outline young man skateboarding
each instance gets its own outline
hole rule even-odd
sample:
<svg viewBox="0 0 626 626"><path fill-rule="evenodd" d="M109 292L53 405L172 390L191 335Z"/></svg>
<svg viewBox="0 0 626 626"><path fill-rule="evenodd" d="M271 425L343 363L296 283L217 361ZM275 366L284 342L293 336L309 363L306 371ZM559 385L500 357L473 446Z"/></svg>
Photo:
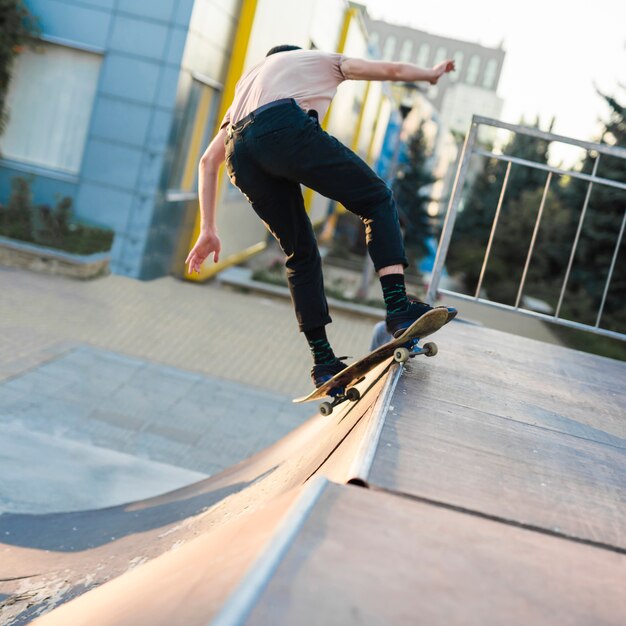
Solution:
<svg viewBox="0 0 626 626"><path fill-rule="evenodd" d="M305 334L315 361L311 374L316 387L346 367L335 355L327 339L325 325L331 322L324 290L320 256L313 230L305 209L300 184L338 202L360 217L366 228L368 250L380 280L387 311L386 322L389 332L396 336L432 307L427 304L407 298L403 269L408 266L392 191L362 159L321 128L320 124L340 83L346 80L365 80L437 83L440 77L455 69L453 61L447 60L430 69L422 69L414 64L366 60L290 46L279 46L270 50L265 59L246 72L237 84L234 99L223 120L219 131L202 156L199 167L199 195L201 218L201 232L186 261L190 272L199 271L201 265L211 254L218 263L221 245L216 226L216 193L219 167L225 159L230 180L246 195L254 210L278 242L286 256L287 278L300 330ZM449 309L450 319L457 313Z"/></svg>

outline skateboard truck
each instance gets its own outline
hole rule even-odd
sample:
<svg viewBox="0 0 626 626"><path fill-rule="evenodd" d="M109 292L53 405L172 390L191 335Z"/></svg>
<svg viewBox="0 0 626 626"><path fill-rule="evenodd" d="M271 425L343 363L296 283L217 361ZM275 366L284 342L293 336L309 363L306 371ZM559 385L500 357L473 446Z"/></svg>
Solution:
<svg viewBox="0 0 626 626"><path fill-rule="evenodd" d="M409 359L422 354L428 357L431 357L436 355L438 351L437 345L433 342L427 342L420 348L418 344L419 339L415 339L404 346L396 348L393 355L394 361L398 363L406 363Z"/></svg>
<svg viewBox="0 0 626 626"><path fill-rule="evenodd" d="M333 390L328 394L333 398L332 402L322 402L319 407L320 415L327 416L333 412L334 407L346 401L357 402L361 396L359 390L353 386L346 390L342 389Z"/></svg>
<svg viewBox="0 0 626 626"><path fill-rule="evenodd" d="M426 342L423 347L419 347L419 337L408 342L403 346L399 347L394 351L393 358L395 362L401 364L406 363L409 359L422 354L427 357L431 357L436 355L438 351L437 345L433 342ZM347 390L339 387L329 390L328 395L332 398L332 402L324 401L319 406L320 415L326 416L330 415L336 406L346 401L356 402L361 396L359 390L354 386L350 386ZM354 385L362 381L364 377L352 383Z"/></svg>

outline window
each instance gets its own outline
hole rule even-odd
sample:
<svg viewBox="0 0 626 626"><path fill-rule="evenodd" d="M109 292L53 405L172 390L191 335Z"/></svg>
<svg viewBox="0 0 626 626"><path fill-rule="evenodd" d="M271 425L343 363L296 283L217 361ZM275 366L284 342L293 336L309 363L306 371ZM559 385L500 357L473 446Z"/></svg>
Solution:
<svg viewBox="0 0 626 626"><path fill-rule="evenodd" d="M475 84L480 70L480 57L477 55L473 55L469 61L466 82L469 84Z"/></svg>
<svg viewBox="0 0 626 626"><path fill-rule="evenodd" d="M447 58L447 53L445 47L441 46L437 49L434 60L433 65L437 65L443 61Z"/></svg>
<svg viewBox="0 0 626 626"><path fill-rule="evenodd" d="M393 36L388 36L385 42L382 55L384 60L392 60L394 56L396 43L396 38Z"/></svg>
<svg viewBox="0 0 626 626"><path fill-rule="evenodd" d="M486 64L484 76L483 81L483 86L488 89L492 89L495 83L497 68L497 61L494 59L490 59Z"/></svg>
<svg viewBox="0 0 626 626"><path fill-rule="evenodd" d="M421 67L426 67L428 63L430 52L430 46L428 43L424 43L420 46L418 54L416 58L416 64Z"/></svg>
<svg viewBox="0 0 626 626"><path fill-rule="evenodd" d="M101 61L100 55L58 45L41 42L39 47L44 52L25 50L16 60L7 98L7 108L10 118L4 134L0 139L1 151L4 157L61 171L74 174L79 172L95 95Z"/></svg>
<svg viewBox="0 0 626 626"><path fill-rule="evenodd" d="M184 118L178 132L176 152L168 188L185 191L194 191L197 186L197 178L198 162L210 139L210 134L213 130L217 108L216 89L194 78L192 84Z"/></svg>
<svg viewBox="0 0 626 626"><path fill-rule="evenodd" d="M409 62L412 56L413 42L409 40L405 40L402 45L400 56L400 61L405 62Z"/></svg>
<svg viewBox="0 0 626 626"><path fill-rule="evenodd" d="M464 56L463 52L458 51L453 54L453 59L455 63L455 71L449 75L452 81L458 80L462 73Z"/></svg>
<svg viewBox="0 0 626 626"><path fill-rule="evenodd" d="M378 33L376 32L372 32L369 37L369 41L370 45L375 47L379 45L380 38Z"/></svg>

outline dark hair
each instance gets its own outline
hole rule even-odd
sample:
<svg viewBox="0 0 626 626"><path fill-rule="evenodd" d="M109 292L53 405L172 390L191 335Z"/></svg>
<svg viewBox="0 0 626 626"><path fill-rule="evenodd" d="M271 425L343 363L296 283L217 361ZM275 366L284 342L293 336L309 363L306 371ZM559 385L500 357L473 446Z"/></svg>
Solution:
<svg viewBox="0 0 626 626"><path fill-rule="evenodd" d="M266 57L274 54L287 51L299 50L303 49L301 47L293 45L280 45L272 48L267 52Z"/></svg>

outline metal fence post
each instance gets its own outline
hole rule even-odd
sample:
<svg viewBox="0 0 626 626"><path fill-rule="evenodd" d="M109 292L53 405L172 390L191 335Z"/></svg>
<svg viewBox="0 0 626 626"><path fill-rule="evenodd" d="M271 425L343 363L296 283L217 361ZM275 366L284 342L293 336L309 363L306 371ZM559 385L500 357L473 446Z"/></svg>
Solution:
<svg viewBox="0 0 626 626"><path fill-rule="evenodd" d="M440 239L431 277L426 297L426 301L432 305L436 299L440 281L449 247L459 205L477 134L478 124L473 117L472 123L463 148L459 165Z"/></svg>
<svg viewBox="0 0 626 626"><path fill-rule="evenodd" d="M600 327L615 270L618 265L619 254L626 230L626 211L623 215L594 326L589 324L563 318L560 314L575 258L592 192L596 185L626 191L626 182L598 176L598 166L601 154L626 161L626 149L616 146L573 139L532 128L509 124L474 114L471 126L462 150L436 256L432 275L426 297L428 303L433 304L439 294L450 295L462 300L483 304L497 309L511 311L529 317L552 322L567 327L586 331L626 342L626 333ZM508 181L512 164L548 173L543 193L514 306L479 297L480 292L491 250L493 240ZM491 232L475 294L471 295L447 289L440 284L452 236L471 159L474 155L508 163L495 215L492 221ZM520 306L541 223L551 181L555 175L588 182L588 186L577 227L555 313L549 314L524 308ZM476 142L478 128L485 126L552 142L558 142L582 148L597 155L590 175L576 168L565 169L536 161L504 154L481 148Z"/></svg>

